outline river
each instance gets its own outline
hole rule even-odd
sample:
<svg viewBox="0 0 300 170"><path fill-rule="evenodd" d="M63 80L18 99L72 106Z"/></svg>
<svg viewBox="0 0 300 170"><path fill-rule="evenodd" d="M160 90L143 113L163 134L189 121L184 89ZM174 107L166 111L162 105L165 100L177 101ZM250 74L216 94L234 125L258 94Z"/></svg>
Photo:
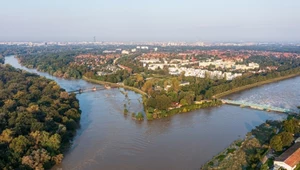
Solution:
<svg viewBox="0 0 300 170"><path fill-rule="evenodd" d="M52 169L75 170L79 169L90 170L98 169L113 170L132 170L139 169L143 170L162 169L182 170L183 169L199 169L202 165L229 145L235 140L243 137L256 126L264 122L268 119L276 120L286 118L284 114L254 110L235 106L225 105L218 107L203 109L158 120L150 121L138 121L132 120L130 114L124 117L123 110L124 104L128 104L130 113L142 111L141 96L135 92L128 91L128 99L117 89L111 89L94 92L80 94L76 95L80 102L80 106L82 113L80 122L81 126L78 130L77 134L69 151L65 153L65 157L61 165L55 167ZM290 79L266 85L229 96L230 98L254 102L264 102L268 104L273 104L294 109L300 104L300 77ZM10 64L15 67L39 74L55 81L63 88L68 91L86 87L100 86L81 80L68 80L54 77L44 73L22 67L14 57L6 57L6 63Z"/></svg>

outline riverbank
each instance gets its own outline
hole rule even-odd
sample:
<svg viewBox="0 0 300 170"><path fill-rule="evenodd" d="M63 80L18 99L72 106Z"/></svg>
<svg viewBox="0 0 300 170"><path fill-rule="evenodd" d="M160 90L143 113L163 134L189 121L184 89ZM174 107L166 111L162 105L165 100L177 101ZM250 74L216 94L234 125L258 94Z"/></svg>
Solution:
<svg viewBox="0 0 300 170"><path fill-rule="evenodd" d="M133 91L142 95L143 96L147 96L147 94L141 90L133 87L123 85L115 83L108 82L104 81L97 80L85 77L84 75L82 78L82 79L86 81L102 85L108 85L112 87L121 88L127 89Z"/></svg>
<svg viewBox="0 0 300 170"><path fill-rule="evenodd" d="M298 74L293 74L285 76L279 77L272 79L264 81L251 84L240 87L230 90L224 92L216 95L214 96L213 97L217 99L227 96L234 93L242 91L256 87L267 84L284 80L291 78L296 77L300 75L300 73L296 73Z"/></svg>
<svg viewBox="0 0 300 170"><path fill-rule="evenodd" d="M273 169L274 165L273 160L279 156L296 142L297 138L294 134L298 133L300 118L297 114L294 116L290 116L285 119L281 121L272 121L268 120L264 123L251 130L246 136L244 140L238 140L234 142L222 152L215 156L201 168L202 170L224 169ZM290 130L289 127L293 127Z"/></svg>
<svg viewBox="0 0 300 170"><path fill-rule="evenodd" d="M277 131L282 125L282 121L266 121L266 122L257 127L247 134L244 139L240 139L235 141L224 150L215 156L208 162L201 167L202 170L227 169L251 169L259 167L268 169L272 168L273 162L273 156L271 159L270 152L270 146L269 142L271 138L274 134L274 131Z"/></svg>

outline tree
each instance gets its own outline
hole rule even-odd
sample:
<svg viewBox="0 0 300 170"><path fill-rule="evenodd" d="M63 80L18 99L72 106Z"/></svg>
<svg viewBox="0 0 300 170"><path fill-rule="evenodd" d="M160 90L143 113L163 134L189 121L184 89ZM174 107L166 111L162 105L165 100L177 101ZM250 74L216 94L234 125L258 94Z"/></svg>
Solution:
<svg viewBox="0 0 300 170"><path fill-rule="evenodd" d="M59 154L53 157L52 156L52 160L56 163L54 164L60 164L62 162L63 158L63 154Z"/></svg>
<svg viewBox="0 0 300 170"><path fill-rule="evenodd" d="M145 82L141 89L143 89L141 90L149 94L148 92L150 88L151 90L153 85L153 84L151 80L149 80Z"/></svg>
<svg viewBox="0 0 300 170"><path fill-rule="evenodd" d="M144 115L140 112L137 112L139 113L135 115L137 116L135 116L137 120L143 120L144 119Z"/></svg>
<svg viewBox="0 0 300 170"><path fill-rule="evenodd" d="M141 85L144 81L144 79L142 75L141 74L137 74L136 77L136 82L137 82L139 87L141 87Z"/></svg>
<svg viewBox="0 0 300 170"><path fill-rule="evenodd" d="M11 99L9 99L4 102L5 103L4 106L7 110L14 110L17 105L16 101Z"/></svg>
<svg viewBox="0 0 300 170"><path fill-rule="evenodd" d="M19 136L18 137L13 139L9 146L13 151L20 154L25 152L26 151L27 151L29 144L30 146L30 141L24 136L21 135Z"/></svg>
<svg viewBox="0 0 300 170"><path fill-rule="evenodd" d="M283 147L282 140L281 141L281 136L277 135L275 135L270 141L270 146L276 151L281 151Z"/></svg>
<svg viewBox="0 0 300 170"><path fill-rule="evenodd" d="M283 127L285 131L289 132L295 134L293 133L298 133L300 128L299 122L300 124L299 120L297 120L293 118L292 119L284 121L283 123Z"/></svg>
<svg viewBox="0 0 300 170"><path fill-rule="evenodd" d="M93 72L89 71L91 72L87 72L83 75L88 78L92 78L94 76L94 72Z"/></svg>
<svg viewBox="0 0 300 170"><path fill-rule="evenodd" d="M66 92L60 92L60 98L64 99L68 99L69 98L69 94Z"/></svg>
<svg viewBox="0 0 300 170"><path fill-rule="evenodd" d="M39 106L34 104L30 106L26 109L29 113L35 113L39 112Z"/></svg>
<svg viewBox="0 0 300 170"><path fill-rule="evenodd" d="M9 129L4 129L6 130L2 131L2 134L0 136L0 141L1 141L5 142L10 143L13 138L12 135L13 132Z"/></svg>
<svg viewBox="0 0 300 170"><path fill-rule="evenodd" d="M170 106L171 102L171 101L167 96L163 94L164 95L158 95L155 97L156 103L156 108L160 110L165 110Z"/></svg>
<svg viewBox="0 0 300 170"><path fill-rule="evenodd" d="M180 104L183 105L188 105L188 104L187 100L183 98L183 99L180 100Z"/></svg>
<svg viewBox="0 0 300 170"><path fill-rule="evenodd" d="M283 147L287 147L291 145L294 139L293 134L288 132L282 132L278 134L273 137L270 142L270 146L276 151L282 151Z"/></svg>
<svg viewBox="0 0 300 170"><path fill-rule="evenodd" d="M61 136L60 135L56 133L57 134L52 135L47 142L47 147L48 147L55 151L59 151L58 150L60 147L61 140Z"/></svg>
<svg viewBox="0 0 300 170"><path fill-rule="evenodd" d="M171 87L173 91L177 93L180 89L180 82L175 78L173 78L172 81L172 86Z"/></svg>
<svg viewBox="0 0 300 170"><path fill-rule="evenodd" d="M146 106L147 104L147 108L148 107L156 108L157 102L154 98L150 97L152 98L147 99Z"/></svg>
<svg viewBox="0 0 300 170"><path fill-rule="evenodd" d="M31 154L22 158L22 164L27 165L33 169L38 170L43 170L44 168L44 164L50 160L51 158L48 153L45 149L37 149L39 150L34 150Z"/></svg>
<svg viewBox="0 0 300 170"><path fill-rule="evenodd" d="M283 147L287 147L291 145L294 140L293 134L288 132L283 132L281 133L280 134L280 135Z"/></svg>
<svg viewBox="0 0 300 170"><path fill-rule="evenodd" d="M174 92L170 92L169 91L168 96L171 100L173 102L178 102L178 93Z"/></svg>
<svg viewBox="0 0 300 170"><path fill-rule="evenodd" d="M71 118L78 122L80 118L80 115L76 109L72 108L70 109L64 113L67 117Z"/></svg>

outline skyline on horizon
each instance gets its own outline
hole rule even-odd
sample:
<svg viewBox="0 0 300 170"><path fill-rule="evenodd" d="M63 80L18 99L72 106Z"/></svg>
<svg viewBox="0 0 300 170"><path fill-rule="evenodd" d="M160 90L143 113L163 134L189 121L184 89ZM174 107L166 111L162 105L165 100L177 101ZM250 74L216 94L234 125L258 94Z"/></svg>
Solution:
<svg viewBox="0 0 300 170"><path fill-rule="evenodd" d="M0 27L0 41L34 41L38 42L45 41L92 41L95 35L98 42L213 42L283 42L300 43L300 37L298 31L300 28L300 2L295 0L288 0L284 2L277 0L266 0L262 2L258 0L254 0L250 2L241 2L238 0L229 0L225 2L221 0L215 0L210 2L193 0L182 1L178 0L173 1L169 0L162 2L155 0L150 2L133 0L121 1L119 0L105 1L88 0L83 3L79 0L67 0L63 2L56 0L49 2L41 2L37 0L30 0L16 3L15 1L4 1L0 8L0 20L2 27Z"/></svg>

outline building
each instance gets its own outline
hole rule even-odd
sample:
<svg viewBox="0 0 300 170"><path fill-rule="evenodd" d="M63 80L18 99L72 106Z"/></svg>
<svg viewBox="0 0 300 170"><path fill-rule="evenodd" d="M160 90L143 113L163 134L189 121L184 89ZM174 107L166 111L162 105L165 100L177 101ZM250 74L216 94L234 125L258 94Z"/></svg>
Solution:
<svg viewBox="0 0 300 170"><path fill-rule="evenodd" d="M126 50L122 50L122 52L120 53L128 55L129 53L130 52Z"/></svg>
<svg viewBox="0 0 300 170"><path fill-rule="evenodd" d="M150 49L149 48L148 46L142 46L139 48L146 50Z"/></svg>
<svg viewBox="0 0 300 170"><path fill-rule="evenodd" d="M290 170L294 170L296 167L300 162L300 142L296 143L288 149L277 158L274 161L274 169L285 168L283 169Z"/></svg>

